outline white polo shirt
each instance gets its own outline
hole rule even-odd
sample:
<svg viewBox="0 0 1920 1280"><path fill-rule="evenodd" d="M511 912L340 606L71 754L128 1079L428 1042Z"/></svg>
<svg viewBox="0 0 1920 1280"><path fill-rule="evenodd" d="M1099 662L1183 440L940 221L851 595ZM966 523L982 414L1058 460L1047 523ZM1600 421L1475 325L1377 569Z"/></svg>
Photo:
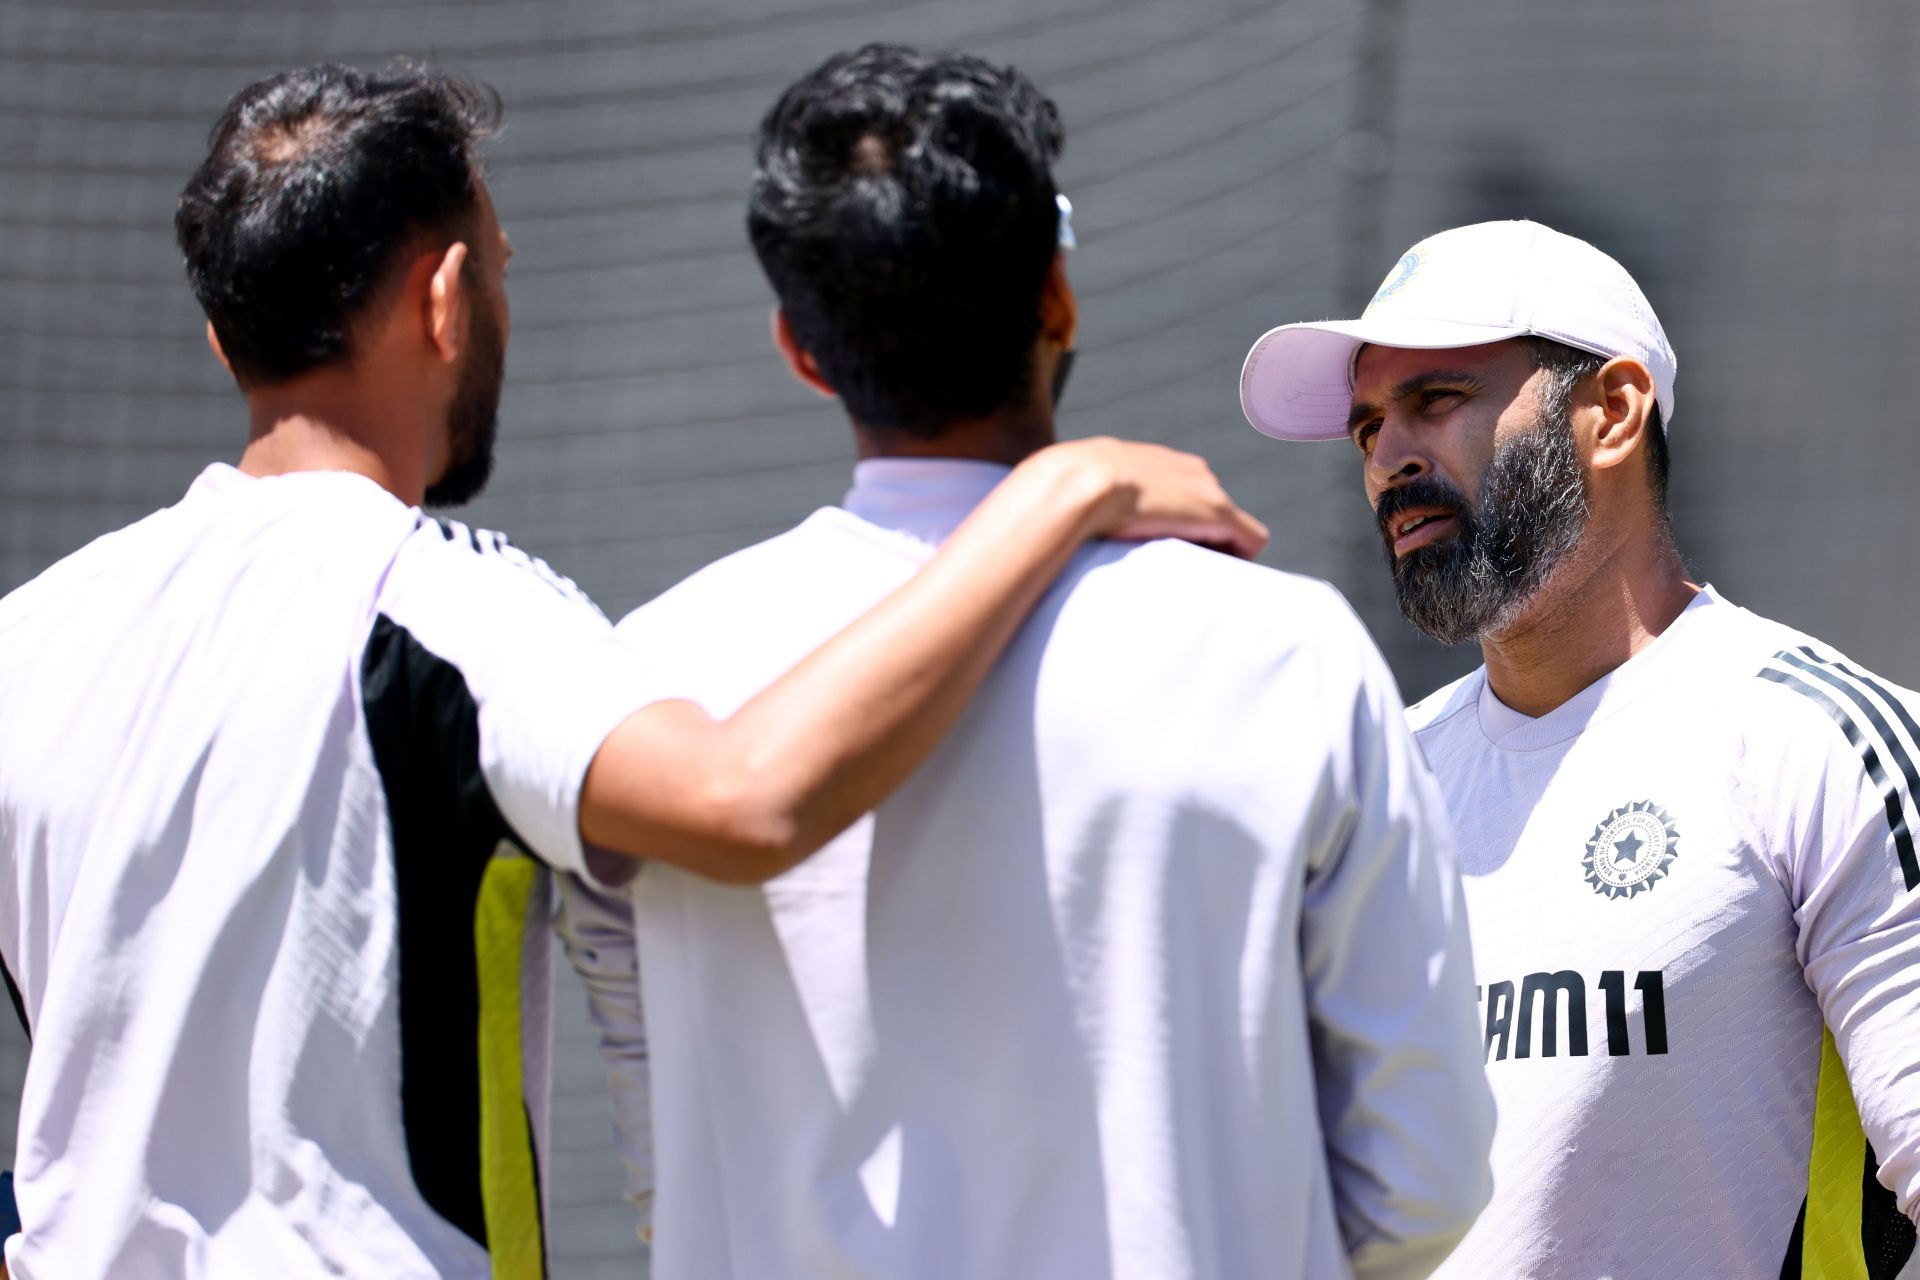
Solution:
<svg viewBox="0 0 1920 1280"><path fill-rule="evenodd" d="M7 1243L14 1280L540 1276L544 1261L540 1184L550 1048L547 878L529 853L579 871L578 786L599 743L644 697L607 621L570 584L491 533L429 519L360 476L316 472L259 481L214 465L176 505L90 545L0 601L0 951L33 1036L15 1159L24 1232Z"/></svg>
<svg viewBox="0 0 1920 1280"><path fill-rule="evenodd" d="M1750 1280L1753 1276L1891 1278L1909 1258L1920 1189L1920 871L1914 852L1920 701L1800 634L1732 605L1707 589L1648 648L1547 716L1529 720L1497 701L1480 670L1417 705L1409 715L1456 818L1482 1003L1484 1056L1501 1117L1494 1148L1494 1201L1441 1274L1465 1280Z"/></svg>
<svg viewBox="0 0 1920 1280"><path fill-rule="evenodd" d="M621 940L602 905L570 903L576 951L595 985L637 1164L657 1160L654 1274L660 1280L872 1279L1342 1277L1422 1276L1451 1247L1482 1202L1489 1123L1451 848L1436 791L1414 752L1389 675L1357 621L1331 588L1175 542L1086 549L1045 599L943 746L894 798L806 863L762 888L726 888L655 863L637 878L633 907L651 1053L652 1110L637 1019L617 1013ZM912 574L1005 472L983 463L894 459L862 462L846 504L705 570L621 623L621 633L670 691L726 715Z"/></svg>

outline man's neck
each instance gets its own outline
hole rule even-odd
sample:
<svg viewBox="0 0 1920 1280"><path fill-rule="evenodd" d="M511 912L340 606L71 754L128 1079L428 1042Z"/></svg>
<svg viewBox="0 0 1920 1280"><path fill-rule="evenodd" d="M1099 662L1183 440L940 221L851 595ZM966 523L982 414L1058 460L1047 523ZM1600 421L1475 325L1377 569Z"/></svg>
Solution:
<svg viewBox="0 0 1920 1280"><path fill-rule="evenodd" d="M1595 555L1571 557L1516 622L1496 636L1483 638L1482 649L1492 691L1503 703L1526 716L1543 716L1626 662L1668 628L1701 589L1687 579L1685 566L1669 537L1635 537Z"/></svg>
<svg viewBox="0 0 1920 1280"><path fill-rule="evenodd" d="M871 429L857 422L853 423L858 455L862 460L886 457L917 457L974 460L1014 466L1035 452L1056 442L1050 415L1024 411L946 424L936 435L921 437Z"/></svg>
<svg viewBox="0 0 1920 1280"><path fill-rule="evenodd" d="M421 433L406 415L382 411L350 385L337 385L334 378L320 373L248 392L249 442L237 466L244 474L263 477L310 471L346 471L367 477L412 506L423 501L429 465Z"/></svg>

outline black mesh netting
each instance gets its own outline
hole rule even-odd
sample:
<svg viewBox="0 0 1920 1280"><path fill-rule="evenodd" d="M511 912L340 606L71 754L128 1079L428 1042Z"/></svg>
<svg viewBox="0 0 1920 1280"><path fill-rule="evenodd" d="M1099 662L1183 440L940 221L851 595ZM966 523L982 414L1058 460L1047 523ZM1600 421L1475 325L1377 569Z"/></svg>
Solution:
<svg viewBox="0 0 1920 1280"><path fill-rule="evenodd" d="M507 99L510 127L492 153L494 195L515 245L513 339L498 480L473 513L577 578L615 617L707 560L786 526L843 489L851 451L836 412L788 379L767 342L770 297L744 244L742 201L753 126L780 86L833 50L878 38L963 47L1018 64L1060 103L1069 134L1059 181L1075 201L1084 344L1066 406L1066 430L1153 437L1203 451L1276 534L1271 562L1333 579L1357 603L1413 695L1466 668L1473 657L1418 642L1396 619L1348 448L1273 445L1241 421L1235 379L1249 342L1272 322L1354 312L1405 245L1443 225L1529 215L1599 242L1639 276L1681 355L1673 492L1683 546L1700 573L1739 601L1812 631L1905 685L1920 682L1920 614L1911 567L1920 525L1906 490L1920 457L1902 373L1920 336L1911 225L1920 201L1916 11L1909 6L1823 0L1621 0L1570 7L1515 0L1228 3L1186 0L837 0L778 6L723 0L298 4L199 4L0 4L0 591L89 539L174 499L207 460L236 457L245 429L239 401L210 357L170 239L173 200L226 96L249 78L295 63L420 54L493 82ZM633 1276L631 1232L605 1142L603 1088L574 992L562 1001L551 1238L559 1277ZM17 1046L0 1075L18 1081Z"/></svg>

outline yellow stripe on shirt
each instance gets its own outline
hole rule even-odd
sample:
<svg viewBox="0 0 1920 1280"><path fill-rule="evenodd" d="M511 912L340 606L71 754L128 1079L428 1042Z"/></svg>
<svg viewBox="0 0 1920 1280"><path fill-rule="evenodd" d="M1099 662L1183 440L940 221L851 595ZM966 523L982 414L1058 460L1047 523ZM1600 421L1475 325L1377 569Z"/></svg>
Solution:
<svg viewBox="0 0 1920 1280"><path fill-rule="evenodd" d="M503 844L484 874L475 910L475 939L480 1010L479 1027L481 1188L493 1280L540 1280L545 1275L537 1172L524 1097L521 1014L522 964L528 906L540 871L533 860Z"/></svg>
<svg viewBox="0 0 1920 1280"><path fill-rule="evenodd" d="M1821 1057L1817 1080L1802 1259L1802 1280L1869 1280L1861 1243L1862 1201L1866 1143L1853 1095L1831 1031L1823 1031Z"/></svg>

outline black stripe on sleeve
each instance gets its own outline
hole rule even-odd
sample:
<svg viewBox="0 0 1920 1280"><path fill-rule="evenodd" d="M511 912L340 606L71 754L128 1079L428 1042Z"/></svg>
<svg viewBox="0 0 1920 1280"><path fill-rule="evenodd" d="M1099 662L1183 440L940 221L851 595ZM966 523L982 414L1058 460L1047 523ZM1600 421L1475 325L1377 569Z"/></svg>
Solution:
<svg viewBox="0 0 1920 1280"><path fill-rule="evenodd" d="M6 991L30 1046L32 1041L32 1033L30 1023L22 994L11 972L11 966L5 962L4 957L0 957L0 978L4 979Z"/></svg>
<svg viewBox="0 0 1920 1280"><path fill-rule="evenodd" d="M516 545L504 533L475 527L441 518L433 518L432 522L446 541L481 555L495 557L529 573L565 597L591 609L604 620L604 615L597 605L574 581Z"/></svg>
<svg viewBox="0 0 1920 1280"><path fill-rule="evenodd" d="M1873 691L1884 701L1905 730L1910 741L1920 747L1920 726L1904 701L1871 674L1839 661L1822 657L1803 645L1801 652L1817 663L1841 672L1855 682ZM1916 776L1910 764L1906 775L1911 799L1920 802L1920 776ZM1890 739L1898 747L1898 739Z"/></svg>
<svg viewBox="0 0 1920 1280"><path fill-rule="evenodd" d="M1906 784L1905 799L1910 803L1920 796L1920 770L1916 770L1912 756L1874 702L1854 683L1821 665L1804 661L1792 654L1782 653L1781 658L1839 690L1864 713L1878 734L1882 745ZM1889 696L1887 701L1898 706Z"/></svg>
<svg viewBox="0 0 1920 1280"><path fill-rule="evenodd" d="M1860 757L1870 780L1880 789L1906 887L1910 890L1920 886L1920 863L1906 819L1900 791L1887 772L1867 735L1849 713L1825 693L1792 673L1769 668L1760 670L1759 677L1791 689L1818 705L1841 730ZM1777 658L1805 666L1788 653L1782 652Z"/></svg>
<svg viewBox="0 0 1920 1280"><path fill-rule="evenodd" d="M1913 1254L1916 1243L1916 1225L1900 1211L1895 1194L1878 1180L1878 1159L1869 1143L1865 1152L1861 1217L1861 1241L1868 1280L1895 1280Z"/></svg>

